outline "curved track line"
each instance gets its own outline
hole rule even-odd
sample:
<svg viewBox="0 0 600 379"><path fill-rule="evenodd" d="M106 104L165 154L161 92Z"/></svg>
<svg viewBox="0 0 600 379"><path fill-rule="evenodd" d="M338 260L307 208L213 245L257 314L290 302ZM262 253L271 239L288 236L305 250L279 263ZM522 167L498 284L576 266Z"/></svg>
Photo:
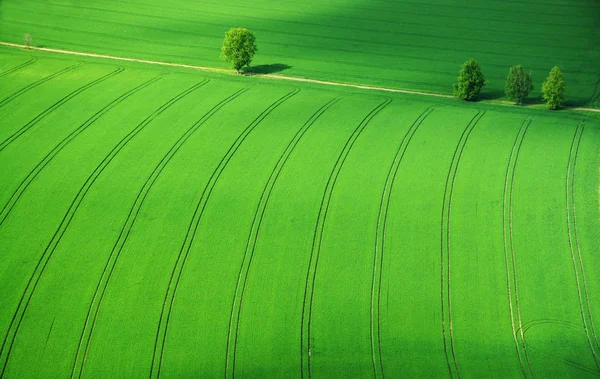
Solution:
<svg viewBox="0 0 600 379"><path fill-rule="evenodd" d="M205 80L185 90L165 103L155 111L137 126L122 139L97 166L87 179L78 192L75 198L71 203L59 226L39 259L37 264L32 274L20 299L5 336L0 351L0 363L2 366L0 373L0 379L4 375L13 346L26 311L43 273L48 263L85 196L95 181L103 171L114 158L130 141L133 138L153 120L173 104L199 87L207 81Z"/></svg>
<svg viewBox="0 0 600 379"><path fill-rule="evenodd" d="M583 263L581 257L578 240L576 240L576 232L574 224L575 203L574 188L575 173L574 168L584 127L580 123L576 129L571 143L567 167L565 185L565 198L567 229L569 249L573 265L575 281L577 288L578 298L583 329L598 372L600 373L600 361L595 350L594 345L590 336L590 328L593 324L588 327L588 322L593 323L591 311L587 316L582 293L582 284L585 289L585 296L587 304L587 310L590 310L589 298L587 292L587 287L583 273L578 271L578 267L575 256L575 249L577 249L579 264L579 268L583 269Z"/></svg>
<svg viewBox="0 0 600 379"><path fill-rule="evenodd" d="M573 224L573 233L578 255L584 288L584 292L586 299L589 320L592 331L592 333L597 349L600 350L600 345L594 324L589 297L585 275L583 260L581 253L577 229L577 218L575 196L575 189L574 184L576 175L577 161L580 143L582 137L584 132L583 126L580 134L575 153L573 166L572 195Z"/></svg>
<svg viewBox="0 0 600 379"><path fill-rule="evenodd" d="M208 120L223 107L246 91L248 88L243 88L224 99L214 106L197 121L181 136L169 150L154 169L140 190L129 212L126 220L108 258L98 283L87 313L86 320L80 338L77 351L73 365L71 377L81 377L83 372L96 321L108 286L117 263L135 223L147 196L156 181L164 169L179 150L192 135Z"/></svg>
<svg viewBox="0 0 600 379"><path fill-rule="evenodd" d="M354 144L365 128L378 113L391 103L392 99L386 99L378 105L365 116L349 137L340 153L330 174L324 191L314 232L313 240L308 265L305 284L302 309L300 341L301 369L301 374L302 378L306 377L311 378L311 330L312 308L314 297L315 280L317 273L318 263L324 231L324 227L330 202L337 179L348 155Z"/></svg>
<svg viewBox="0 0 600 379"><path fill-rule="evenodd" d="M514 169L516 164L515 159L517 149L520 147L528 127L532 120L532 116L528 116L522 123L519 129L512 146L507 166L504 184L503 195L503 248L505 260L505 266L507 286L507 293L512 332L516 350L520 365L524 378L528 377L524 365L519 346L517 335L522 329L522 324L515 328L515 318L514 314L511 284L512 280L510 273L510 267L514 267L512 258L515 254L509 255L509 241L508 224L509 224L507 208L507 203L509 203L509 194L512 194L512 182L510 182L511 173Z"/></svg>
<svg viewBox="0 0 600 379"><path fill-rule="evenodd" d="M441 272L441 308L442 330L445 356L451 379L455 374L460 379L461 377L457 362L454 344L451 305L451 278L450 229L452 198L456 176L462 155L469 138L474 128L486 112L484 111L478 111L464 130L453 154L449 172L446 179L443 200L441 218L441 236L440 240ZM448 329L453 365L450 364L447 346L447 335L446 331Z"/></svg>
<svg viewBox="0 0 600 379"><path fill-rule="evenodd" d="M527 379L527 371L533 379L534 376L526 345L524 341L523 322L522 324L518 295L518 285L513 233L513 192L518 158L522 144L533 118L531 115L523 121L513 144L506 171L503 195L503 247L505 258L507 286L507 292L513 337L523 376ZM526 371L521 352L521 347L523 348L527 367ZM517 315L516 319L519 326L515 327L515 307ZM514 307L513 304L513 292L511 286L511 281L514 287ZM518 341L517 333L519 333L522 343Z"/></svg>
<svg viewBox="0 0 600 379"><path fill-rule="evenodd" d="M30 58L30 60L23 63L22 64L7 70L1 73L0 72L0 77L10 74L36 62L38 59L34 57L32 58Z"/></svg>
<svg viewBox="0 0 600 379"><path fill-rule="evenodd" d="M47 154L22 181L13 193L8 201L0 211L0 228L12 210L30 184L34 181L37 176L52 160L58 153L76 137L93 124L106 113L127 98L140 90L157 81L163 76L161 75L150 80L130 90L112 101L97 112L66 137Z"/></svg>
<svg viewBox="0 0 600 379"><path fill-rule="evenodd" d="M10 136L0 144L0 152L16 139L26 132L40 121L71 99L88 89L124 71L124 68L119 68L114 71L80 87L67 95L52 105L22 127Z"/></svg>
<svg viewBox="0 0 600 379"><path fill-rule="evenodd" d="M375 378L385 378L381 340L381 322L380 318L381 302L381 288L383 268L384 250L387 222L388 211L391 200L391 196L397 173L405 153L414 135L424 120L432 113L436 106L430 106L422 112L412 124L401 140L385 180L384 188L382 194L378 214L374 252L373 273L372 280L370 310L370 333L372 356L372 361ZM377 303L375 306L375 299L377 299Z"/></svg>
<svg viewBox="0 0 600 379"><path fill-rule="evenodd" d="M46 82L63 74L73 70L81 65L81 62L72 66L70 66L57 72L27 85L1 100L0 101L0 107L2 107L19 96L32 89Z"/></svg>
<svg viewBox="0 0 600 379"><path fill-rule="evenodd" d="M285 150L276 163L262 192L253 220L243 258L238 275L232 306L230 317L226 351L226 359L225 378L229 377L234 378L235 372L236 357L240 324L240 316L247 282L262 222L270 196L279 176L292 152L308 130L325 112L339 100L339 98L334 98L317 110L297 132L287 145Z"/></svg>
<svg viewBox="0 0 600 379"><path fill-rule="evenodd" d="M246 127L229 148L225 155L221 159L218 165L213 172L197 203L184 240L180 249L177 259L173 268L168 286L165 295L158 324L149 378L159 377L162 366L167 333L170 319L179 283L195 238L198 227L207 204L214 188L222 173L237 150L251 132L274 110L289 99L297 94L301 90L295 89L277 100L266 109L258 116Z"/></svg>
<svg viewBox="0 0 600 379"><path fill-rule="evenodd" d="M597 371L579 363L556 355L550 354L541 349L538 349L530 345L524 337L523 342L529 348L534 351L554 361L558 360L564 363L569 366L583 371L596 376L600 376L600 375ZM546 319L542 319L540 320L536 320L526 324L524 324L522 328L523 336L533 327L537 325L546 324L556 324L569 327L575 330L580 331L581 325L575 323L558 320Z"/></svg>

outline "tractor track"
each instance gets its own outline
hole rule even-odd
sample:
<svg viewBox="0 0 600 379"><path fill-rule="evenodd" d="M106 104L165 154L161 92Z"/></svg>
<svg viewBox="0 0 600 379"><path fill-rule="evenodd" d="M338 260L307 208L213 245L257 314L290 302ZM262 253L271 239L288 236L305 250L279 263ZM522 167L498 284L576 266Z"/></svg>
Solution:
<svg viewBox="0 0 600 379"><path fill-rule="evenodd" d="M600 374L600 360L596 351L598 342L595 338L595 332L587 288L583 265L575 222L575 197L574 193L575 167L580 144L584 129L583 124L578 124L571 143L567 165L565 185L565 197L567 229L570 255L573 264L575 283L577 287L578 298L583 329L597 370ZM592 338L595 339L596 346L595 347ZM577 260L575 256L575 249L577 252ZM584 294L587 307L584 304ZM592 337L590 337L590 328L592 332ZM581 271L579 273L578 266Z"/></svg>
<svg viewBox="0 0 600 379"><path fill-rule="evenodd" d="M71 203L59 226L55 232L51 240L47 245L34 270L19 301L17 308L14 313L8 328L0 349L0 378L3 378L18 331L36 288L47 265L85 196L98 177L123 147L160 114L162 113L173 104L193 91L198 87L204 83L203 81L185 90L165 103L143 121L124 137L109 153L98 165L80 189L75 198Z"/></svg>
<svg viewBox="0 0 600 379"><path fill-rule="evenodd" d="M120 96L108 104L97 112L66 137L47 154L21 182L8 201L0 211L0 228L29 185L34 181L37 176L52 160L58 153L76 137L102 117L106 113L123 101L135 93L153 83L161 79L161 75L143 83Z"/></svg>
<svg viewBox="0 0 600 379"><path fill-rule="evenodd" d="M370 307L370 333L372 356L373 369L375 378L385 378L381 340L381 322L380 318L381 300L381 287L383 271L384 248L386 232L388 212L391 200L391 196L397 173L405 153L414 135L422 123L434 110L436 106L430 106L423 111L412 124L401 140L385 180L384 189L382 193L378 214L374 252L373 270Z"/></svg>
<svg viewBox="0 0 600 379"><path fill-rule="evenodd" d="M454 185L462 155L469 138L473 130L482 117L485 115L486 111L478 111L465 128L454 151L449 171L446 180L443 199L441 218L441 232L440 245L441 249L440 253L441 259L441 309L442 331L445 355L449 373L452 379L456 373L457 378L461 378L456 356L454 344L451 305L451 277L450 232L451 210ZM448 336L450 340L450 347L453 363L451 366L448 354ZM453 373L452 366L455 368ZM445 324L447 319L448 325Z"/></svg>
<svg viewBox="0 0 600 379"><path fill-rule="evenodd" d="M338 96L322 106L314 113L309 118L289 142L284 152L279 158L269 177L268 181L263 190L253 220L242 262L238 275L230 317L226 351L226 363L225 378L229 377L234 378L235 374L236 355L237 351L241 311L248 278L264 214L273 189L288 159L301 139L311 126L332 106L340 100Z"/></svg>
<svg viewBox="0 0 600 379"><path fill-rule="evenodd" d="M328 179L321 202L314 232L312 246L309 259L306 277L302 308L300 352L301 356L301 378L311 378L311 329L312 309L314 297L314 290L319 258L325 223L331 198L333 193L338 176L348 155L354 144L364 129L377 114L393 101L387 97L383 102L378 105L365 116L354 130L346 142L336 161Z"/></svg>
<svg viewBox="0 0 600 379"><path fill-rule="evenodd" d="M49 107L7 138L7 139L0 143L0 152L6 148L11 143L34 126L40 121L70 100L88 89L110 78L119 74L125 70L124 68L119 68L109 73L84 85L73 91Z"/></svg>
<svg viewBox="0 0 600 379"><path fill-rule="evenodd" d="M63 69L55 73L29 84L4 98L4 99L0 100L0 108L4 106L8 103L12 101L16 98L30 90L40 85L61 75L73 70L82 65L82 62L77 64L73 65Z"/></svg>
<svg viewBox="0 0 600 379"><path fill-rule="evenodd" d="M80 338L78 348L73 367L71 377L81 377L83 371L95 325L105 294L122 251L126 243L148 194L165 167L190 137L208 120L223 107L246 91L248 88L242 88L218 103L207 112L197 121L173 144L169 150L163 157L144 183L133 204L130 208L127 218L113 247L104 267L90 304ZM207 84L211 80L206 80L203 85Z"/></svg>
<svg viewBox="0 0 600 379"><path fill-rule="evenodd" d="M234 154L252 131L274 110L289 99L296 95L301 90L295 89L274 102L250 123L237 138L220 161L218 165L214 170L196 206L191 220L171 274L171 276L166 291L157 328L149 377L152 378L159 378L161 369L167 333L170 319L179 283L181 279L185 265L195 238L198 227L207 204L214 188L218 180Z"/></svg>
<svg viewBox="0 0 600 379"><path fill-rule="evenodd" d="M522 373L525 379L528 377L528 371L532 378L534 377L533 371L525 343L519 344L518 333L524 342L523 324L521 320L520 309L518 297L518 288L517 273L513 240L513 191L518 157L522 144L530 125L533 120L533 116L528 116L522 123L513 143L507 166L504 183L503 198L503 247L505 259L505 263L507 286L507 296L511 321L511 327L513 334L513 338ZM521 351L523 347L527 368L526 370ZM513 283L514 291L514 306L513 303L513 289L510 284ZM515 324L515 308L517 315Z"/></svg>
<svg viewBox="0 0 600 379"><path fill-rule="evenodd" d="M1 73L0 72L0 77L2 77L12 73L21 69L36 62L38 59L34 57L33 56L30 60L23 63L22 64L7 70Z"/></svg>

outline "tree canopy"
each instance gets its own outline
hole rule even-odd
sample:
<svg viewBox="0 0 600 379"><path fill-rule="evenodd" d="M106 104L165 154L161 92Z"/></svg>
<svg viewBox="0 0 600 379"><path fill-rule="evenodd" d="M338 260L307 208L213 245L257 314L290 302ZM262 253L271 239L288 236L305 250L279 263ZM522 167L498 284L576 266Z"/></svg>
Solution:
<svg viewBox="0 0 600 379"><path fill-rule="evenodd" d="M475 59L470 59L464 63L459 73L458 82L454 84L454 96L464 100L471 101L475 100L487 82L481 70L479 63Z"/></svg>
<svg viewBox="0 0 600 379"><path fill-rule="evenodd" d="M546 80L542 85L542 89L543 99L546 103L548 109L553 110L560 108L563 105L565 96L565 85L562 72L559 67L555 66L550 72Z"/></svg>
<svg viewBox="0 0 600 379"><path fill-rule="evenodd" d="M533 88L532 78L532 74L525 71L525 70L521 65L518 65L510 67L508 76L505 85L505 93L508 99L515 102L515 104L522 104L525 99Z"/></svg>
<svg viewBox="0 0 600 379"><path fill-rule="evenodd" d="M239 73L241 68L250 64L255 53L257 52L256 39L252 32L245 28L233 28L226 32L221 51L221 58L232 64L233 68Z"/></svg>

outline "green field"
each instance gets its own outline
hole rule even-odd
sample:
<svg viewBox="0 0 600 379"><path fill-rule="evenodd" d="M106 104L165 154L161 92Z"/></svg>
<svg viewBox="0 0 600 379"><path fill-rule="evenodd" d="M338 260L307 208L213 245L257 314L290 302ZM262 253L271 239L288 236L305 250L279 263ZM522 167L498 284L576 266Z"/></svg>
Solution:
<svg viewBox="0 0 600 379"><path fill-rule="evenodd" d="M0 47L0 378L93 377L392 378L400 377L457 378L594 378L600 376L600 117L596 113L523 107L275 80ZM461 62L476 53L491 82L483 97L499 99L508 65L520 63L533 68L536 88L554 63L564 68L570 105L596 106L600 6L590 0L574 7L557 0L551 4L499 1L477 6L440 0L426 8L410 2L367 4L360 1L270 4L263 0L242 5L177 0L168 3L33 1L28 3L0 0L0 40L21 43L24 32L30 32L37 46L219 67L218 49L226 27L241 23L257 31L259 71L269 72L276 63L290 65L281 74L447 93ZM465 28L476 36L463 33L464 17L474 21ZM556 47L542 41L556 37Z"/></svg>
<svg viewBox="0 0 600 379"><path fill-rule="evenodd" d="M530 101L539 101L541 84L553 66L559 65L565 74L570 105L600 107L600 67L600 4L595 0L508 1L504 0L472 1L459 0L395 1L370 0L284 1L257 0L250 2L204 0L200 2L185 0L160 1L156 0L90 0L83 2L64 0L1 0L0 5L0 40L22 43L24 33L31 33L34 45L206 66L227 67L218 57L224 33L232 26L246 26L256 33L259 47L255 70L262 72L278 72L288 75L434 92L450 93L461 63L472 57L479 61L489 81L483 97L493 99L504 96L504 83L510 66L520 64L533 72L535 94Z"/></svg>

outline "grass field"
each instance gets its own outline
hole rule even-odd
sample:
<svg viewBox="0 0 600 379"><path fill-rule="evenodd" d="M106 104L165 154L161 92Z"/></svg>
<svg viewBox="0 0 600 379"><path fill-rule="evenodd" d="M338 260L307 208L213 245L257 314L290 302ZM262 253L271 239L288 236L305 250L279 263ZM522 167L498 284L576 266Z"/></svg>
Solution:
<svg viewBox="0 0 600 379"><path fill-rule="evenodd" d="M235 77L135 64L116 65L89 59L77 61L46 53L0 48L0 233L2 264L0 268L0 368L3 377L174 377L178 376L229 377L595 377L599 376L600 288L600 203L599 199L600 121L597 116L506 107L398 94L382 96L369 91L331 89L306 83L296 87L254 77Z"/></svg>
<svg viewBox="0 0 600 379"><path fill-rule="evenodd" d="M3 0L0 4L0 40L22 43L24 33L31 33L34 45L140 58L218 67L227 67L218 57L224 33L232 26L246 26L256 33L259 49L253 71L265 73L278 72L287 75L442 93L450 93L461 64L469 58L476 58L481 64L489 83L483 94L484 98L495 99L504 97L504 83L510 66L520 64L533 72L535 89L529 102L540 102L541 84L553 66L558 65L564 72L567 85L567 97L569 105L598 107L600 103L600 71L597 63L600 59L600 4L594 0L511 1L498 0L480 1L430 0L426 2L366 0L291 1L279 2L259 0L248 3L230 0L197 2L188 0L157 1L111 0L76 2L65 0L35 0L27 1Z"/></svg>
<svg viewBox="0 0 600 379"><path fill-rule="evenodd" d="M600 376L600 115L591 112L545 111L537 107L521 107L288 81L59 54L0 46L0 378L127 378L138 377L353 378L440 377L461 378L594 378ZM249 71L448 94L463 60L478 58L489 81L483 99L500 99L508 66L519 63L533 70L536 89L528 104L539 102L538 91L551 66L560 65L566 77L568 106L599 107L600 5L593 1L465 1L431 0L427 3L344 0L302 2L126 1L0 0L0 41L22 43L24 33L31 33L36 46L223 68L218 56L223 34L231 26L246 26L256 32L260 51Z"/></svg>

